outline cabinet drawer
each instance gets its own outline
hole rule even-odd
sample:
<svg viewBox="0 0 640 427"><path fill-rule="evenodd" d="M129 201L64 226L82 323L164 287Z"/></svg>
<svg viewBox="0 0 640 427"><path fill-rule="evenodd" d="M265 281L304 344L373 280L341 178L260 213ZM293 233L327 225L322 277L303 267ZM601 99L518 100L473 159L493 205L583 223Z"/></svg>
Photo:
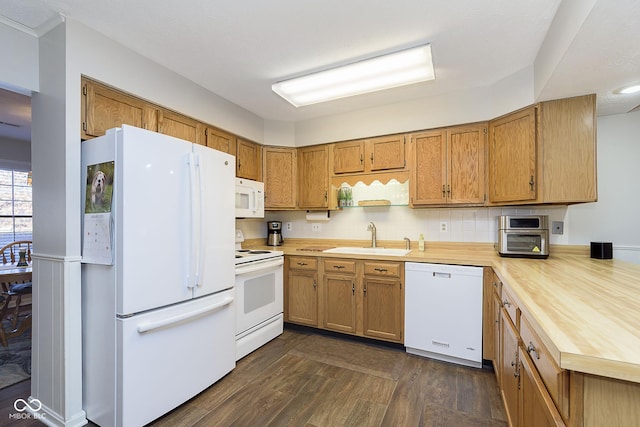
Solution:
<svg viewBox="0 0 640 427"><path fill-rule="evenodd" d="M356 269L356 261L352 260L332 259L324 259L324 271L327 272L351 273L355 273Z"/></svg>
<svg viewBox="0 0 640 427"><path fill-rule="evenodd" d="M548 351L532 328L525 316L521 316L520 333L523 347L530 357L535 367L546 387L551 397L563 416L567 418L569 414L568 407L568 401L569 395L568 390L569 380L568 371L562 370L555 362Z"/></svg>
<svg viewBox="0 0 640 427"><path fill-rule="evenodd" d="M501 302L502 300L502 305L508 314L511 320L516 327L518 331L520 327L520 322L519 315L520 311L512 296L509 293L504 285L501 290L501 296L502 294Z"/></svg>
<svg viewBox="0 0 640 427"><path fill-rule="evenodd" d="M289 269L304 270L317 270L318 264L317 258L309 257L302 257L291 256L289 259Z"/></svg>
<svg viewBox="0 0 640 427"><path fill-rule="evenodd" d="M372 275L390 277L400 277L401 265L400 263L388 262L364 262L364 275Z"/></svg>

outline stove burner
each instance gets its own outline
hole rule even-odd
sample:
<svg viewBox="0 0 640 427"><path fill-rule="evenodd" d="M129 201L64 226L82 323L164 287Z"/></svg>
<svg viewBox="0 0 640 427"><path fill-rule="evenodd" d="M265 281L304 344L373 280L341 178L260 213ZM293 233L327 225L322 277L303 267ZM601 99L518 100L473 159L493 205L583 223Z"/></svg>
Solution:
<svg viewBox="0 0 640 427"><path fill-rule="evenodd" d="M236 260L238 258L242 258L242 256L240 255L235 255Z"/></svg>
<svg viewBox="0 0 640 427"><path fill-rule="evenodd" d="M251 252L249 249L240 249L236 251L239 252L244 253Z"/></svg>
<svg viewBox="0 0 640 427"><path fill-rule="evenodd" d="M271 251L265 250L252 250L248 252L250 253L248 254L267 254L271 253Z"/></svg>

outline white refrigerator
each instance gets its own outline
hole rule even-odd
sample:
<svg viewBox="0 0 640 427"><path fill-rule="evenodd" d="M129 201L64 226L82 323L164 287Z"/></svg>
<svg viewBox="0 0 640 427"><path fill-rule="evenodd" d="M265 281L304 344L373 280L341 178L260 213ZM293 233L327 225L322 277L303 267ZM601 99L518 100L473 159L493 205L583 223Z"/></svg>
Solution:
<svg viewBox="0 0 640 427"><path fill-rule="evenodd" d="M86 195L83 205L83 260L82 269L83 355L83 403L88 419L101 426L142 426L178 406L214 383L235 367L234 278L235 243L234 192L235 158L231 155L175 138L129 126L108 130L106 135L82 143L82 185ZM104 249L112 253L112 260L92 263L87 253ZM102 229L91 222L94 216L102 221ZM90 214L99 204L101 215ZM96 171L102 168L106 170L101 177Z"/></svg>

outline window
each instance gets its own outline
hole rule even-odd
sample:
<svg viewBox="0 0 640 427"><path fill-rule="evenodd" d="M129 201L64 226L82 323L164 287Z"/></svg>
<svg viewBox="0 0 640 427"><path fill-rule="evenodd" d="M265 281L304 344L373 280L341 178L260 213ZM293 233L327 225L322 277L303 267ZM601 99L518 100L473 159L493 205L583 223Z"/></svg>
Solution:
<svg viewBox="0 0 640 427"><path fill-rule="evenodd" d="M8 243L19 240L32 240L32 188L30 184L30 173L26 172L0 169L0 248Z"/></svg>

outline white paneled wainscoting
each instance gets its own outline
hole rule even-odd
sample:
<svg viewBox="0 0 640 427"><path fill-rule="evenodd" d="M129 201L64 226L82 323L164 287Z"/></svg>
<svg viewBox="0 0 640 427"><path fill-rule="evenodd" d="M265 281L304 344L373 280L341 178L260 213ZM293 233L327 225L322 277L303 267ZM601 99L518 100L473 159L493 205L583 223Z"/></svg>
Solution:
<svg viewBox="0 0 640 427"><path fill-rule="evenodd" d="M62 257L33 253L33 263L32 375L31 380L31 397L39 400L43 407L32 415L46 425L55 426L80 426L86 424L85 412L82 408L82 347L81 270L80 257Z"/></svg>

